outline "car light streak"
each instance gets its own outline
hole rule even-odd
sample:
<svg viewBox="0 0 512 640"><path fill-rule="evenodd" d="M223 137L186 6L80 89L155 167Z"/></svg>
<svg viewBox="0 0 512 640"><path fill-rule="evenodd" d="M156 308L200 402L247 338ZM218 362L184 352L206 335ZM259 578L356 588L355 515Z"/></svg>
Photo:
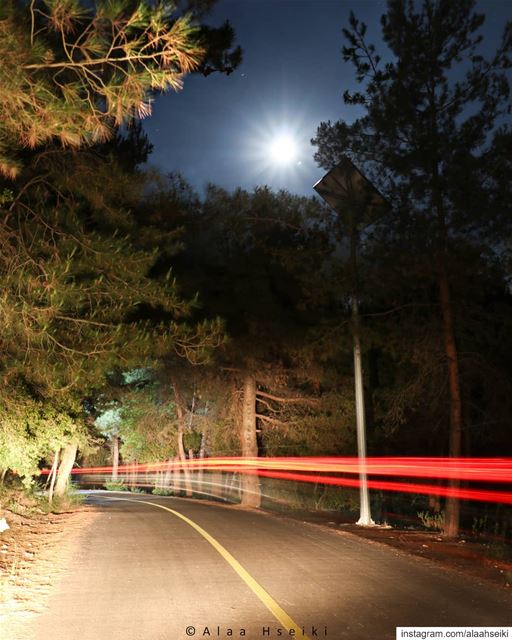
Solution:
<svg viewBox="0 0 512 640"><path fill-rule="evenodd" d="M181 469L241 472L245 469L291 471L298 471L316 473L339 473L358 474L362 471L369 475L442 479L453 479L479 482L512 483L512 458L367 458L361 461L357 458L315 458L311 457L299 458L276 457L272 458L249 458L235 457L227 458L218 457L212 458L145 464L135 464L119 465L118 473L141 473L169 471L177 471ZM113 466L101 467L77 468L73 470L74 474L112 473ZM40 473L46 474L50 471L46 469Z"/></svg>
<svg viewBox="0 0 512 640"><path fill-rule="evenodd" d="M443 458L421 457L387 457L359 459L352 457L275 457L263 458L216 457L181 461L168 461L159 463L120 465L117 470L119 477L128 476L141 486L151 484L142 475L170 472L175 473L184 471L192 475L199 471L253 474L276 479L355 488L359 487L358 475L363 471L368 475L369 488L378 490L432 495L478 501L512 504L512 493L471 487L455 487L382 479L382 476L402 479L411 478L426 480L433 479L505 484L512 482L512 458ZM112 473L113 466L78 468L73 469L73 475L106 475ZM42 473L47 474L50 470L44 469Z"/></svg>
<svg viewBox="0 0 512 640"><path fill-rule="evenodd" d="M369 489L388 491L440 496L445 497L454 497L460 499L508 504L512 504L512 493L465 488L446 487L435 485L386 481L377 481L368 479L367 481ZM246 473L257 473L259 476L320 484L358 488L360 483L359 479L341 478L326 476L300 474L287 472L269 471L246 471Z"/></svg>

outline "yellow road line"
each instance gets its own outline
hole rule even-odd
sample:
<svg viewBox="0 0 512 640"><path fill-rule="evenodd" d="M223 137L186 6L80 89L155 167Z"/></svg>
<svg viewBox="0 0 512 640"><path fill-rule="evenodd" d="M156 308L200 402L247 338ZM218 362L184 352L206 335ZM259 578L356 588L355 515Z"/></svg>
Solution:
<svg viewBox="0 0 512 640"><path fill-rule="evenodd" d="M124 498L112 498L105 496L100 497L112 500L120 500L147 504L167 511L179 518L188 524L213 546L217 551L236 572L239 576L274 616L283 626L285 630L294 629L296 636L305 640L310 640L308 636L303 633L303 628L296 624L293 620L279 605L272 597L249 573L232 555L232 554L205 530L189 518L174 510L159 504L143 500Z"/></svg>

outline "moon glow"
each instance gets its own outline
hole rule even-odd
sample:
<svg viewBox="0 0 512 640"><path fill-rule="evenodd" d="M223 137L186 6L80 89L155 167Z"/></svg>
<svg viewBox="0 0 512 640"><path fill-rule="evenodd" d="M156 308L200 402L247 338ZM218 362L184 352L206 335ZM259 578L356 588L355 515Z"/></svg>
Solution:
<svg viewBox="0 0 512 640"><path fill-rule="evenodd" d="M272 141L269 148L271 160L275 164L283 166L290 165L297 160L298 152L298 148L296 143L292 137L288 135L280 135Z"/></svg>

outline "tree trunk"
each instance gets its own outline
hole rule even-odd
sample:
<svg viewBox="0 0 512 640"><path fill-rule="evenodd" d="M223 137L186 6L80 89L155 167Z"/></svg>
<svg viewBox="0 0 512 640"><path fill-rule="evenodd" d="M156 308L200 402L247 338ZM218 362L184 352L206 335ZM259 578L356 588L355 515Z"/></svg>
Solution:
<svg viewBox="0 0 512 640"><path fill-rule="evenodd" d="M187 497L192 497L192 488L189 470L186 461L187 459L183 442L185 421L185 414L181 394L174 378L172 380L176 404L176 410L179 424L178 425L178 453L182 468L185 484L185 492Z"/></svg>
<svg viewBox="0 0 512 640"><path fill-rule="evenodd" d="M448 273L448 233L439 170L440 162L437 153L439 145L437 121L436 95L432 91L431 98L432 139L434 152L432 158L432 203L437 215L437 258L438 278L444 348L447 362L450 402L449 457L461 457L462 409L458 356L455 338L455 334ZM459 534L460 512L460 503L458 498L453 496L446 499L445 508L445 524L443 535L449 538L455 537ZM449 480L448 487L456 491L460 486L460 480Z"/></svg>
<svg viewBox="0 0 512 640"><path fill-rule="evenodd" d="M232 471L229 475L229 480L227 486L226 494L226 498L231 502L235 496L239 493L237 489L239 489L235 485L237 481L237 474Z"/></svg>
<svg viewBox="0 0 512 640"><path fill-rule="evenodd" d="M61 460L55 485L55 495L61 497L65 495L68 485L68 483L76 457L78 446L77 441L66 444L62 451Z"/></svg>
<svg viewBox="0 0 512 640"><path fill-rule="evenodd" d="M130 485L131 489L132 489L136 488L138 483L137 460L133 460L131 464L130 477Z"/></svg>
<svg viewBox="0 0 512 640"><path fill-rule="evenodd" d="M443 333L445 352L447 360L450 398L450 416L449 457L461 457L462 411L458 357L454 334L453 317L450 299L449 285L447 276L445 272L440 275L439 285L441 309L443 324ZM451 538L455 537L459 534L460 504L458 497L448 497L446 501L444 536ZM456 491L460 486L460 480L451 479L448 486Z"/></svg>
<svg viewBox="0 0 512 640"><path fill-rule="evenodd" d="M166 463L164 477L163 481L163 485L165 489L169 490L171 486L172 471L172 467L173 463L171 458L169 458Z"/></svg>
<svg viewBox="0 0 512 640"><path fill-rule="evenodd" d="M191 465L189 473L190 481L193 492L197 487L197 468L192 465ZM194 453L193 449L189 448L188 453L188 459L190 460L194 460Z"/></svg>
<svg viewBox="0 0 512 640"><path fill-rule="evenodd" d="M181 425L181 419L180 424L178 432L178 451L185 484L185 493L187 497L192 497L192 487L189 470L187 466L187 460L184 446L183 437L184 436L183 429Z"/></svg>
<svg viewBox="0 0 512 640"><path fill-rule="evenodd" d="M243 408L240 434L242 454L243 457L254 458L258 458L258 449L256 433L256 382L254 376L247 374L244 379L243 388ZM241 504L247 506L258 508L261 503L261 493L259 479L257 475L242 473L242 487Z"/></svg>
<svg viewBox="0 0 512 640"><path fill-rule="evenodd" d="M178 464L179 460L178 456L173 458L172 481L172 490L173 494L178 495L181 490L181 482L179 478L179 473Z"/></svg>
<svg viewBox="0 0 512 640"><path fill-rule="evenodd" d="M209 494L213 497L223 498L223 485L222 472L216 471L208 471L208 476Z"/></svg>
<svg viewBox="0 0 512 640"><path fill-rule="evenodd" d="M118 477L119 461L119 436L115 435L112 438L112 481L116 481Z"/></svg>
<svg viewBox="0 0 512 640"><path fill-rule="evenodd" d="M59 461L59 457L60 449L57 449L54 454L54 458L50 472L49 477L50 485L49 487L48 498L50 504L52 503L55 483Z"/></svg>
<svg viewBox="0 0 512 640"><path fill-rule="evenodd" d="M205 457L205 452L206 436L203 430L201 434L201 440L199 452L199 458L202 462ZM198 489L202 494L204 490L203 482L204 472L202 465L200 466L197 475Z"/></svg>

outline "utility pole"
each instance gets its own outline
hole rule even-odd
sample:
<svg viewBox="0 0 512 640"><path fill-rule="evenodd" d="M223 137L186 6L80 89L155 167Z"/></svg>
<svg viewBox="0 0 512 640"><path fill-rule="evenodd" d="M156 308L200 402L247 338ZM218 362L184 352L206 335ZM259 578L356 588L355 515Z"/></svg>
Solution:
<svg viewBox="0 0 512 640"><path fill-rule="evenodd" d="M387 208L387 202L377 190L352 163L348 158L344 159L313 186L316 191L338 215L340 221L346 229L350 239L351 301L356 415L357 437L357 447L359 463L360 515L357 524L361 526L371 526L376 525L371 517L369 494L366 469L366 429L362 359L361 352L357 256L359 241L359 227L370 224L377 211Z"/></svg>
<svg viewBox="0 0 512 640"><path fill-rule="evenodd" d="M350 215L350 242L351 248L350 257L352 276L352 291L351 300L353 344L354 374L356 409L357 443L359 461L360 499L360 516L356 524L363 526L371 526L375 524L372 520L365 462L367 453L366 448L366 426L362 362L360 332L358 272L357 267L357 250L359 242L359 237L355 215Z"/></svg>

